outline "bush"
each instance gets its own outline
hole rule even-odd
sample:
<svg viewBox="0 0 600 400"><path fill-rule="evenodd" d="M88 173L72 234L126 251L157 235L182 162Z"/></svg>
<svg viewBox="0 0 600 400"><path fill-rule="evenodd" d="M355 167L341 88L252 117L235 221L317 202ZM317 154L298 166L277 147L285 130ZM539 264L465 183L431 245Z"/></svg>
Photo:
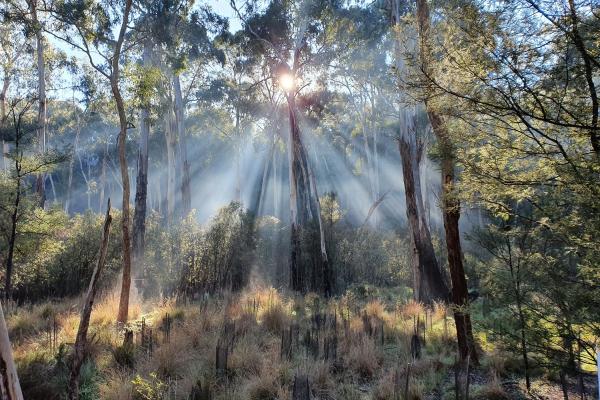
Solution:
<svg viewBox="0 0 600 400"><path fill-rule="evenodd" d="M158 379L156 374L151 373L148 379L146 379L137 374L132 382L134 393L134 400L162 400L166 398L168 387L162 380Z"/></svg>

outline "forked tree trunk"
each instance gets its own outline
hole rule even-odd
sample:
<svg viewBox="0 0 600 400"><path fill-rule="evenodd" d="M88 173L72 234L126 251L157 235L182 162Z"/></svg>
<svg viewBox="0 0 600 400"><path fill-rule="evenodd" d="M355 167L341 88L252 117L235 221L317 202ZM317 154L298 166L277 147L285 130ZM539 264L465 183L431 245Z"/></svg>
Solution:
<svg viewBox="0 0 600 400"><path fill-rule="evenodd" d="M74 348L73 359L73 363L71 367L69 384L68 389L68 396L70 400L77 400L79 397L79 380L80 370L84 360L87 342L87 334L89 326L90 318L97 289L97 284L104 266L106 258L110 231L110 227L112 220L110 213L110 198L108 202L102 237L101 241L99 258L96 267L93 272L86 296L84 306L81 315Z"/></svg>
<svg viewBox="0 0 600 400"><path fill-rule="evenodd" d="M0 395L3 400L23 400L23 396L19 382L16 368L14 363L12 351L6 323L1 304L0 307Z"/></svg>
<svg viewBox="0 0 600 400"><path fill-rule="evenodd" d="M290 285L293 290L304 292L308 289L318 291L330 296L332 285L332 279L328 264L327 252L324 240L323 227L320 214L320 208L315 179L310 168L308 158L301 139L301 135L298 123L294 93L288 93L286 97L288 102L290 127L290 136L288 140L288 151L290 195L291 238L290 259ZM310 246L310 254L303 254L301 240L306 241ZM310 271L312 279L308 282L306 278ZM309 257L312 261L312 270L309 269ZM316 240L319 248L314 248Z"/></svg>
<svg viewBox="0 0 600 400"><path fill-rule="evenodd" d="M122 23L112 59L112 73L110 77L111 88L117 107L120 125L120 131L118 141L119 162L120 166L123 190L122 220L123 246L123 269L122 282L117 320L118 322L123 323L127 322L128 316L130 291L131 287L131 253L130 230L130 210L129 206L130 188L126 152L127 121L126 117L124 104L119 87L119 61L132 3L132 0L126 0L124 10Z"/></svg>
<svg viewBox="0 0 600 400"><path fill-rule="evenodd" d="M135 206L133 224L133 263L136 274L140 275L144 268L145 235L147 207L148 183L148 144L150 127L149 124L149 110L147 104L140 110L140 137L138 145L137 173L136 184ZM144 43L143 64L145 68L149 67L151 62L150 57L150 43Z"/></svg>
<svg viewBox="0 0 600 400"><path fill-rule="evenodd" d="M405 124L405 129L409 129L409 132L402 132L399 141L399 147L402 163L403 179L405 188L406 210L413 249L413 270L414 296L415 300L431 305L434 301L447 301L449 297L449 291L436 258L428 227L424 222L423 210L419 200L421 186L420 186L418 146L416 137L417 133L412 120Z"/></svg>
<svg viewBox="0 0 600 400"><path fill-rule="evenodd" d="M452 284L452 301L456 308L454 315L457 332L458 350L461 361L468 357L475 365L478 361L478 356L473 336L470 315L468 311L468 289L464 270L459 229L460 207L460 201L455 192L455 160L453 146L446 127L441 117L432 107L427 100L425 104L430 122L440 148L441 162L442 198L442 207L449 267ZM431 76L431 69L429 63L430 52L429 45L429 36L430 18L427 0L417 0L417 19L421 68Z"/></svg>

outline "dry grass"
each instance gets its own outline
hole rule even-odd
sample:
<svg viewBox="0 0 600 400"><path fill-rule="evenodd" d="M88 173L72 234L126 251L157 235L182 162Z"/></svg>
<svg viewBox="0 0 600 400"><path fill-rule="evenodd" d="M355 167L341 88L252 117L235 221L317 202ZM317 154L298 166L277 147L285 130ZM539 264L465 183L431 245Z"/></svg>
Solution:
<svg viewBox="0 0 600 400"><path fill-rule="evenodd" d="M265 310L264 310L260 316L261 321L263 326L270 332L276 335L280 335L283 330L288 326L290 319L289 315L283 304L278 302L271 305Z"/></svg>
<svg viewBox="0 0 600 400"><path fill-rule="evenodd" d="M380 366L381 358L379 350L372 339L365 336L360 336L357 341L355 341L348 343L344 346L344 366L349 370L356 374L362 381L371 380Z"/></svg>
<svg viewBox="0 0 600 400"><path fill-rule="evenodd" d="M372 300L366 304L365 308L365 312L368 316L376 318L383 320L389 319L389 317L382 302L378 300Z"/></svg>
<svg viewBox="0 0 600 400"><path fill-rule="evenodd" d="M412 300L404 305L400 308L401 315L406 319L410 319L421 316L425 312L425 308L422 303L416 302Z"/></svg>
<svg viewBox="0 0 600 400"><path fill-rule="evenodd" d="M133 400L133 386L131 382L133 377L128 373L117 370L107 370L105 380L102 381L99 386L99 391L100 395L103 400Z"/></svg>
<svg viewBox="0 0 600 400"><path fill-rule="evenodd" d="M261 349L260 343L257 342L257 338L249 335L243 337L237 342L229 359L231 368L236 375L244 376L259 375L263 366L263 359L265 356L265 349Z"/></svg>
<svg viewBox="0 0 600 400"><path fill-rule="evenodd" d="M137 375L150 382L152 374L175 394L172 399L187 399L199 380L212 388L214 400L252 400L289 399L295 373L308 374L315 400L333 399L355 400L368 398L384 400L393 398L393 373L400 359L407 360L410 350L409 339L412 332L412 317L424 313L423 305L412 302L399 307L397 313L389 313L385 303L376 299L363 304L346 303L348 299L326 302L313 295L288 298L271 288L259 288L238 294L228 294L200 302L180 305L170 298L160 303L131 304L130 315L131 320L144 316L148 327L152 328L157 339L152 355L148 355L136 344L133 369L118 367L112 351L123 342L114 322L118 307L118 297L111 294L99 300L92 314L90 333L96 338L90 349L97 370L98 398L113 400L134 400L132 379ZM56 316L58 328L58 344L73 342L79 322L79 298L60 304L48 304L20 309L8 318L12 333L21 339L16 342L15 355L21 371L26 371L30 382L40 376L51 377L56 356L49 351L45 331L48 316ZM292 319L300 323L300 341L309 327L312 315L341 309L350 310L349 333L340 327L336 362L311 359L304 346L300 344L291 360L280 360L281 332L288 327ZM427 348L423 359L412 364L411 397L416 399L434 388L448 372L449 365L441 360L453 351L453 347L441 340L440 316L444 310L437 306L432 314L436 323L433 330L428 330ZM226 381L217 380L215 372L215 346L222 336L226 321L233 321L235 328L234 340L229 355L229 375ZM363 316L367 317L376 330L382 321L386 330L385 343L381 345L379 336L368 337L364 331ZM484 364L490 372L498 373L502 370L501 355L485 358ZM476 388L482 395L499 396L502 388L496 382ZM173 322L169 342L163 339L162 322L168 313ZM324 337L320 336L321 351Z"/></svg>
<svg viewBox="0 0 600 400"><path fill-rule="evenodd" d="M471 398L474 400L510 400L510 396L508 394L504 389L501 384L498 378L495 375L490 381L483 385L474 387L472 389L472 394Z"/></svg>

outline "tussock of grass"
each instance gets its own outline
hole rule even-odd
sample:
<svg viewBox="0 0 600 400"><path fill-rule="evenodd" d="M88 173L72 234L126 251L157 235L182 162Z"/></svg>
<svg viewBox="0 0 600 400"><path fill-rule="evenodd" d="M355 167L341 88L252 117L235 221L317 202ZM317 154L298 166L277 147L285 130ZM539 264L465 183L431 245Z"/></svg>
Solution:
<svg viewBox="0 0 600 400"><path fill-rule="evenodd" d="M142 315L153 334L153 349L151 353L140 347L140 335L136 332L134 345L127 353L127 362L116 363L115 356L124 340L114 321L118 308L118 297L111 293L99 299L91 316L88 380L87 390L98 398L110 400L136 400L145 393L169 393L169 399L188 399L199 383L213 391L213 399L242 400L290 399L294 374L301 373L308 375L314 400L341 399L391 399L393 394L393 371L410 360L410 340L415 316L423 318L424 306L413 302L402 305L389 304L377 299L360 301L347 297L327 302L315 295L286 297L272 288L260 288L184 304L168 299L159 303L131 304L129 327L140 330ZM15 355L24 386L29 386L28 400L59 398L65 392L68 355L78 327L80 298L62 303L51 303L19 309L7 318L12 336L17 337ZM428 325L423 359L411 364L410 398L419 398L441 385L453 362L454 346L443 339L443 307L437 305L430 314L433 327ZM314 316L333 315L337 316L337 360L323 360L323 339L331 334L331 324L315 332ZM294 355L290 361L280 357L282 334L293 322L299 325L299 342L294 343ZM215 350L218 342L229 347L227 379L218 379L215 370ZM58 345L63 344L63 353L60 357L50 348L47 334L47 322L56 319ZM319 340L320 357L314 361L301 341L307 331ZM485 368L500 374L503 366L492 356L483 360ZM481 393L499 393L498 387L491 385L477 388ZM165 323L167 314L171 323L170 336L166 335ZM371 337L365 328L365 318L370 322L373 331ZM382 325L385 333L383 344L379 333Z"/></svg>

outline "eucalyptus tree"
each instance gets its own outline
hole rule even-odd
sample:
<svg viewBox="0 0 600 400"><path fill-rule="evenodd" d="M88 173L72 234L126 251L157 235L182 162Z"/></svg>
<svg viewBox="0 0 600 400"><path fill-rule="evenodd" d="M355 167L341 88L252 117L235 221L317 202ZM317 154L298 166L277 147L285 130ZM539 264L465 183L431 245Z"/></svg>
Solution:
<svg viewBox="0 0 600 400"><path fill-rule="evenodd" d="M120 86L120 67L132 6L132 0L124 0L123 3L106 4L99 2L92 2L66 1L55 4L50 11L53 19L52 26L47 28L47 33L66 42L85 56L92 68L109 81L119 120L118 151L122 185L123 276L117 321L123 323L127 322L131 282L131 247L130 224L130 185L126 154L126 147L127 133L130 123L127 119L125 106ZM113 33L116 24L116 37ZM110 17L115 15L119 18Z"/></svg>
<svg viewBox="0 0 600 400"><path fill-rule="evenodd" d="M270 78L277 80L287 103L290 132L287 142L288 165L290 192L290 212L291 224L289 269L290 273L290 288L299 291L313 290L330 295L333 289L333 280L331 266L328 259L314 168L310 163L305 141L300 127L302 116L302 91L312 86L312 90L319 90L317 77L337 51L334 44L338 30L326 28L328 21L332 21L340 10L341 4L315 1L270 1L263 4L255 1L246 3L242 11L233 0L231 4L243 23L244 31L248 39L248 51L261 56L270 68Z"/></svg>
<svg viewBox="0 0 600 400"><path fill-rule="evenodd" d="M147 46L151 47L153 62L163 76L160 80L161 112L167 116L164 126L167 158L167 199L168 219L172 220L176 212L176 205L180 205L180 215L187 216L191 209L191 187L190 164L187 153L185 122L185 113L186 103L201 71L202 66L212 59L222 59L220 52L214 47L211 36L220 34L226 27L226 21L205 7L192 11L193 1L182 0L168 3L157 1L145 2L143 16L140 22L140 34ZM181 77L185 74L191 64L193 67L192 74L187 87L183 86Z"/></svg>
<svg viewBox="0 0 600 400"><path fill-rule="evenodd" d="M36 58L35 62L37 74L37 93L38 115L37 121L38 125L37 132L37 142L38 152L43 153L46 149L47 96L46 89L47 78L46 67L46 57L45 53L46 43L44 36L44 28L45 22L42 14L44 6L37 0L11 0L4 3L2 11L6 20L10 21L14 21L21 25L26 37L34 36ZM43 207L46 199L45 186L46 177L43 173L36 176L36 189L39 199L39 205Z"/></svg>
<svg viewBox="0 0 600 400"><path fill-rule="evenodd" d="M455 192L456 170L456 158L454 152L454 144L448 131L447 125L442 116L426 97L425 106L432 129L436 137L440 157L442 185L442 210L444 223L446 247L452 285L452 301L455 307L454 314L460 358L464 360L469 357L472 361L477 362L478 358L472 331L470 315L467 309L468 303L468 289L464 270L459 227L460 209L460 202ZM417 0L417 20L420 69L426 76L431 76L430 60L432 56L430 44L431 39L429 30L430 24L429 8L426 0Z"/></svg>
<svg viewBox="0 0 600 400"><path fill-rule="evenodd" d="M14 87L16 78L23 72L25 62L29 61L25 55L26 49L26 40L20 33L17 28L15 23L4 20L0 29L0 65L2 77L2 85L0 91L0 130L8 121L8 110L9 90L12 84ZM8 142L3 135L1 141L1 150L2 168L7 170L9 161L4 155L9 152Z"/></svg>
<svg viewBox="0 0 600 400"><path fill-rule="evenodd" d="M449 192L449 204L453 204L457 220L459 196L487 209L494 216L504 220L515 218L533 222L541 248L550 256L537 266L541 273L535 277L536 297L555 321L552 327L573 326L575 320L591 332L597 332L598 321L574 306L585 299L589 302L585 309L597 308L598 250L599 211L598 206L598 104L595 77L600 66L595 38L600 28L596 6L571 1L551 2L517 0L500 3L472 2L451 2L436 4L436 20L430 24L425 2L419 4L418 22L421 33L423 54L415 54L413 60L418 71L412 83L427 100L428 106L442 119L431 118L434 125L440 122L442 138L440 150L449 160L458 162L462 168L457 189ZM581 340L581 347L591 350L591 344Z"/></svg>

